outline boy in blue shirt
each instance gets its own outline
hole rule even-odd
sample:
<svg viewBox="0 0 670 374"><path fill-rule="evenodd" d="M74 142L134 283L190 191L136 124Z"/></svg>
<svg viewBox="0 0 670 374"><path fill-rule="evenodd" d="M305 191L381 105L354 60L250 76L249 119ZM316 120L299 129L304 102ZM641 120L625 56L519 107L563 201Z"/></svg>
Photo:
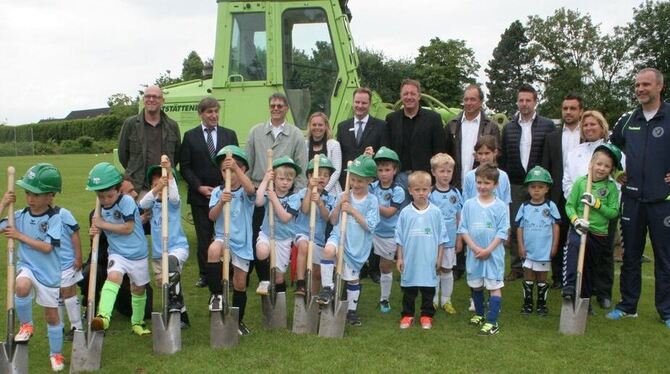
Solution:
<svg viewBox="0 0 670 374"><path fill-rule="evenodd" d="M431 177L426 171L412 172L408 178L408 188L413 201L401 211L395 234L395 239L397 246L397 267L401 274L401 285L403 292L403 307L400 328L405 329L413 325L415 309L415 301L419 291L422 295L420 325L424 329L431 329L435 310L433 303L433 298L438 282L436 271L440 268L445 245L448 241L447 232L442 220L442 213L438 207L429 201L431 190Z"/></svg>
<svg viewBox="0 0 670 374"><path fill-rule="evenodd" d="M492 335L499 332L499 326L497 320L500 311L505 265L505 254L503 243L507 239L510 226L508 205L495 196L494 192L499 180L499 172L496 166L491 164L485 164L478 167L476 171L476 181L478 196L465 202L461 214L458 233L468 246L466 261L467 283L472 289L472 296L476 314L470 319L470 324L481 327L479 335ZM488 315L484 318L484 288L490 292Z"/></svg>
<svg viewBox="0 0 670 374"><path fill-rule="evenodd" d="M31 167L22 178L15 183L25 189L27 207L7 214L14 214L14 227L10 227L6 218L0 221L0 232L19 243L15 290L15 306L18 319L21 325L18 333L13 340L18 343L27 343L34 332L32 318L32 301L33 289L38 304L44 307L50 351L50 361L53 372L64 370L64 358L62 354L63 338L63 326L58 314L58 301L61 278L61 265L58 253L62 231L60 216L49 205L55 193L61 191L62 180L59 170L50 164L40 163ZM0 215L12 203L16 201L15 193L9 191L4 194L0 207Z"/></svg>
<svg viewBox="0 0 670 374"><path fill-rule="evenodd" d="M530 200L521 204L515 219L515 224L517 228L517 238L520 258L525 258L523 265L524 271L523 294L524 302L521 313L525 315L533 314L533 291L536 282L538 291L536 309L537 315L547 316L546 298L549 286L546 282L548 272L551 268L551 258L557 253L560 215L555 203L545 198L553 182L550 173L540 166L536 166L528 172L524 182L528 189Z"/></svg>
<svg viewBox="0 0 670 374"><path fill-rule="evenodd" d="M342 269L342 279L347 282L347 292L348 306L347 321L354 326L360 326L362 323L356 312L361 286L359 280L360 269L368 258L372 244L372 234L379 221L379 209L377 198L369 192L369 186L376 174L377 167L374 161L368 156L362 155L355 159L347 170L350 174L350 189L349 194L341 193L330 216L331 223L335 226L325 246L321 263L321 277L322 289L317 298L318 304L327 305L333 297L333 279L334 261L340 240L345 240L344 247L344 269ZM349 214L346 224L345 238L340 238L340 212Z"/></svg>
<svg viewBox="0 0 670 374"><path fill-rule="evenodd" d="M231 192L225 192L225 186L219 186L213 189L209 203L209 219L214 221L215 239L208 248L208 261L206 269L207 282L211 295L209 305L209 311L221 311L223 307L222 292L222 265L221 260L224 247L224 204L230 201L230 231L228 240L231 262L233 266L233 294L232 307L239 307L239 335L249 335L250 331L244 323L243 319L247 300L246 289L246 280L250 263L253 259L252 238L252 216L256 197L255 188L250 180L245 174L248 169L248 159L246 153L237 146L229 145L220 150L214 158L214 162L219 165L224 179L226 169L231 169ZM229 152L233 155L230 159L226 157Z"/></svg>

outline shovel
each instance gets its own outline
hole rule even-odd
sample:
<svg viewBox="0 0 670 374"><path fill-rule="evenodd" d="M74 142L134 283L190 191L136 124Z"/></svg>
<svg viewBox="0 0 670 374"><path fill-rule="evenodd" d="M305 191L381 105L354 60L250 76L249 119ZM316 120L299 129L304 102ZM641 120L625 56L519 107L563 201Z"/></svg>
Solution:
<svg viewBox="0 0 670 374"><path fill-rule="evenodd" d="M587 235L585 232L581 237L578 259L576 282L576 291L574 300L571 302L564 299L562 304L560 318L559 333L566 335L583 335L585 331L590 300L589 298L581 298L582 278L583 267L586 248ZM591 165L589 165L589 171L587 177L586 192L591 194L592 180ZM590 209L589 204L584 204L583 219L588 221Z"/></svg>
<svg viewBox="0 0 670 374"><path fill-rule="evenodd" d="M237 345L239 341L239 308L229 306L228 302L229 296L229 277L230 251L229 247L230 227L230 202L224 203L224 245L222 262L223 262L222 280L223 292L222 303L224 309L220 312L210 312L210 344L212 348L229 347ZM231 169L225 169L225 192L231 192ZM226 158L232 158L232 153L228 152Z"/></svg>
<svg viewBox="0 0 670 374"><path fill-rule="evenodd" d="M14 341L14 288L15 276L14 253L14 239L9 238L7 242L7 297L6 301L7 309L7 333L5 342L0 343L0 373L4 373L19 374L28 373L28 348L27 344L16 344ZM8 186L8 191L13 192L14 188L15 170L11 165L7 170ZM10 203L8 209L8 226L14 227L14 203Z"/></svg>
<svg viewBox="0 0 670 374"><path fill-rule="evenodd" d="M91 327L95 312L95 301L98 259L98 251L100 234L96 234L93 239L90 259L87 308L87 320L86 331L76 330L74 333L70 369L70 373L75 373L85 371L96 371L100 369L101 365L101 359L104 336L104 331L94 331ZM95 217L100 217L100 201L96 197Z"/></svg>
<svg viewBox="0 0 670 374"><path fill-rule="evenodd" d="M161 272L163 308L162 312L152 312L153 351L156 353L167 354L173 354L181 350L181 327L180 312L174 312L170 313L168 310L169 287L168 274L168 218L168 187L166 184L162 190L161 204L162 240ZM162 171L162 177L167 177L167 168L163 166ZM168 156L162 155L162 162L168 162Z"/></svg>
<svg viewBox="0 0 670 374"><path fill-rule="evenodd" d="M348 309L348 302L346 299L342 300L342 283L341 276L343 268L344 248L346 234L347 214L340 211L340 239L338 245L336 257L337 257L336 272L334 287L334 301L322 307L319 326L319 336L323 337L338 338L343 338L346 320L346 316ZM345 183L344 197L349 198L349 186L350 172L347 172ZM348 164L348 170L351 166L351 160Z"/></svg>
<svg viewBox="0 0 670 374"><path fill-rule="evenodd" d="M305 275L306 283L306 287L305 296L295 296L294 300L293 319L293 324L292 331L297 334L316 334L318 331L319 315L320 309L318 304L312 296L312 263L317 211L316 203L311 202L310 207L310 235L307 256L307 267ZM314 168L312 177L315 179L319 177L319 156L316 155L313 162ZM312 192L318 192L315 186Z"/></svg>
<svg viewBox="0 0 670 374"><path fill-rule="evenodd" d="M269 294L266 296L261 296L261 302L263 318L263 327L270 329L287 329L286 304L286 292L276 292L276 261L274 227L274 212L272 204L268 203L269 237L270 267L270 279ZM267 150L267 158L268 168L272 169L272 149ZM268 190L273 190L273 182L269 181L268 186Z"/></svg>

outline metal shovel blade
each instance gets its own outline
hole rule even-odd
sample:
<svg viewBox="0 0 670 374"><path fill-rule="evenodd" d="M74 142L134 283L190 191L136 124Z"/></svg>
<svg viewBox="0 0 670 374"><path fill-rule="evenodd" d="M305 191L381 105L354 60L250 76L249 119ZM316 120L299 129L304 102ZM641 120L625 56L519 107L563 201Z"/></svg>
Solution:
<svg viewBox="0 0 670 374"><path fill-rule="evenodd" d="M306 306L305 302L305 298L297 295L294 299L293 318L292 332L298 334L317 334L320 316L320 308L318 303L316 303L316 297L312 297L311 301Z"/></svg>
<svg viewBox="0 0 670 374"><path fill-rule="evenodd" d="M164 323L163 314L159 312L152 312L152 318L153 352L161 354L173 354L181 350L181 325L180 312L177 311L169 313L167 324Z"/></svg>
<svg viewBox="0 0 670 374"><path fill-rule="evenodd" d="M588 313L589 299L587 298L577 298L572 302L568 300L563 300L561 309L559 331L561 334L568 335L583 335L585 331Z"/></svg>
<svg viewBox="0 0 670 374"><path fill-rule="evenodd" d="M270 295L261 297L261 301L263 318L263 326L267 329L287 329L287 318L286 307L287 305L285 292L278 292L275 296L274 306Z"/></svg>
<svg viewBox="0 0 670 374"><path fill-rule="evenodd" d="M0 343L0 373L17 374L29 374L28 361L28 344L11 344L9 345L4 342Z"/></svg>
<svg viewBox="0 0 670 374"><path fill-rule="evenodd" d="M70 373L75 373L87 371L95 371L100 370L101 364L102 349L104 338L104 331L91 331L87 341L86 332L78 330L74 332L70 369Z"/></svg>
<svg viewBox="0 0 670 374"><path fill-rule="evenodd" d="M239 307L228 307L228 311L225 315L224 312L210 312L210 344L212 348L231 347L237 345L239 342Z"/></svg>
<svg viewBox="0 0 670 374"><path fill-rule="evenodd" d="M331 338L342 338L344 334L348 304L346 300L340 301L333 301L334 305L328 305L322 308L320 317L319 328L319 336Z"/></svg>

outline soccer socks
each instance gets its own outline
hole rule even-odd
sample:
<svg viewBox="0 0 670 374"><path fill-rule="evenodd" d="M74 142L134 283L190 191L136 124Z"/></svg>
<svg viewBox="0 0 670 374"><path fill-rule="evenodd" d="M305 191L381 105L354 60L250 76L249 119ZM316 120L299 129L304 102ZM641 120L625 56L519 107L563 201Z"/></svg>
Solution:
<svg viewBox="0 0 670 374"><path fill-rule="evenodd" d="M538 289L537 304L539 306L544 306L546 305L547 295L549 287L548 283L542 282L538 282L537 285Z"/></svg>
<svg viewBox="0 0 670 374"><path fill-rule="evenodd" d="M450 299L453 292L453 283L454 281L453 272L449 271L451 272L440 273L440 277L441 299L441 306L448 302L452 301Z"/></svg>
<svg viewBox="0 0 670 374"><path fill-rule="evenodd" d="M380 276L380 286L381 290L380 301L383 300L389 300L391 292L393 279L393 273L391 272L389 273L381 273Z"/></svg>
<svg viewBox="0 0 670 374"><path fill-rule="evenodd" d="M211 294L222 294L223 291L221 282L222 280L222 262L208 262L206 265L206 277L209 289Z"/></svg>
<svg viewBox="0 0 670 374"><path fill-rule="evenodd" d="M475 307L475 311L476 315L480 316L484 316L484 291L482 290L472 290L472 297Z"/></svg>
<svg viewBox="0 0 670 374"><path fill-rule="evenodd" d="M131 294L131 302L132 308L131 323L132 325L141 324L144 322L144 318L146 303L146 291L141 295Z"/></svg>
<svg viewBox="0 0 670 374"><path fill-rule="evenodd" d="M232 306L234 307L238 307L239 309L239 322L242 322L244 317L245 310L247 301L247 296L246 291L243 291L233 290L233 295Z"/></svg>
<svg viewBox="0 0 670 374"><path fill-rule="evenodd" d="M350 284L348 283L346 287L347 291L348 306L348 310L353 310L354 312L357 308L357 306L361 290L361 285L360 283L354 284Z"/></svg>
<svg viewBox="0 0 670 374"><path fill-rule="evenodd" d="M334 260L321 260L320 264L321 270L321 283L323 288L328 287L333 288L333 284Z"/></svg>
<svg viewBox="0 0 670 374"><path fill-rule="evenodd" d="M534 282L532 281L528 281L524 280L522 284L522 290L524 302L524 306L530 306L532 313L533 295ZM539 292L539 287L538 290Z"/></svg>
<svg viewBox="0 0 670 374"><path fill-rule="evenodd" d="M15 306L18 319L21 324L28 323L32 324L32 297L30 293L27 297L20 297L15 295Z"/></svg>
<svg viewBox="0 0 670 374"><path fill-rule="evenodd" d="M59 319L62 323L64 321L65 309L64 299L63 298L59 296L58 301L58 307L57 309L59 317Z"/></svg>
<svg viewBox="0 0 670 374"><path fill-rule="evenodd" d="M501 301L501 297L499 296L490 296L489 299L489 309L487 317L487 322L492 324L495 325L497 324L497 319L500 311Z"/></svg>
<svg viewBox="0 0 670 374"><path fill-rule="evenodd" d="M48 325L48 338L50 350L50 355L57 354L62 354L63 342L63 328L64 326L62 322L58 322L60 323L56 325Z"/></svg>
<svg viewBox="0 0 670 374"><path fill-rule="evenodd" d="M79 300L76 295L71 297L64 300L65 308L72 327L82 331L81 309Z"/></svg>
<svg viewBox="0 0 670 374"><path fill-rule="evenodd" d="M117 284L108 280L105 282L101 291L100 302L98 309L98 314L109 319L111 318L112 313L114 305L120 286Z"/></svg>
<svg viewBox="0 0 670 374"><path fill-rule="evenodd" d="M286 283L279 283L275 285L275 288L276 292L286 292Z"/></svg>

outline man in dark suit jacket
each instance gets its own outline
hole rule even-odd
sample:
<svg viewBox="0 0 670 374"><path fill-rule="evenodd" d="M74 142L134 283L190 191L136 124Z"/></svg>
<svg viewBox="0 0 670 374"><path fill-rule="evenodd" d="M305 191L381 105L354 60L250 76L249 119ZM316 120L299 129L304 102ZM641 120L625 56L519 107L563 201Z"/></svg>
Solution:
<svg viewBox="0 0 670 374"><path fill-rule="evenodd" d="M207 260L207 251L213 237L214 231L213 223L208 218L209 209L208 207L211 191L222 183L222 177L218 166L212 161L212 156L226 145L238 145L238 140L235 132L218 125L220 105L217 100L211 97L204 97L198 105L198 112L201 118L201 124L185 133L181 148L180 167L181 174L188 185L187 203L191 205L191 211L197 239L197 255L200 277L195 286L200 287L206 287L205 273Z"/></svg>

